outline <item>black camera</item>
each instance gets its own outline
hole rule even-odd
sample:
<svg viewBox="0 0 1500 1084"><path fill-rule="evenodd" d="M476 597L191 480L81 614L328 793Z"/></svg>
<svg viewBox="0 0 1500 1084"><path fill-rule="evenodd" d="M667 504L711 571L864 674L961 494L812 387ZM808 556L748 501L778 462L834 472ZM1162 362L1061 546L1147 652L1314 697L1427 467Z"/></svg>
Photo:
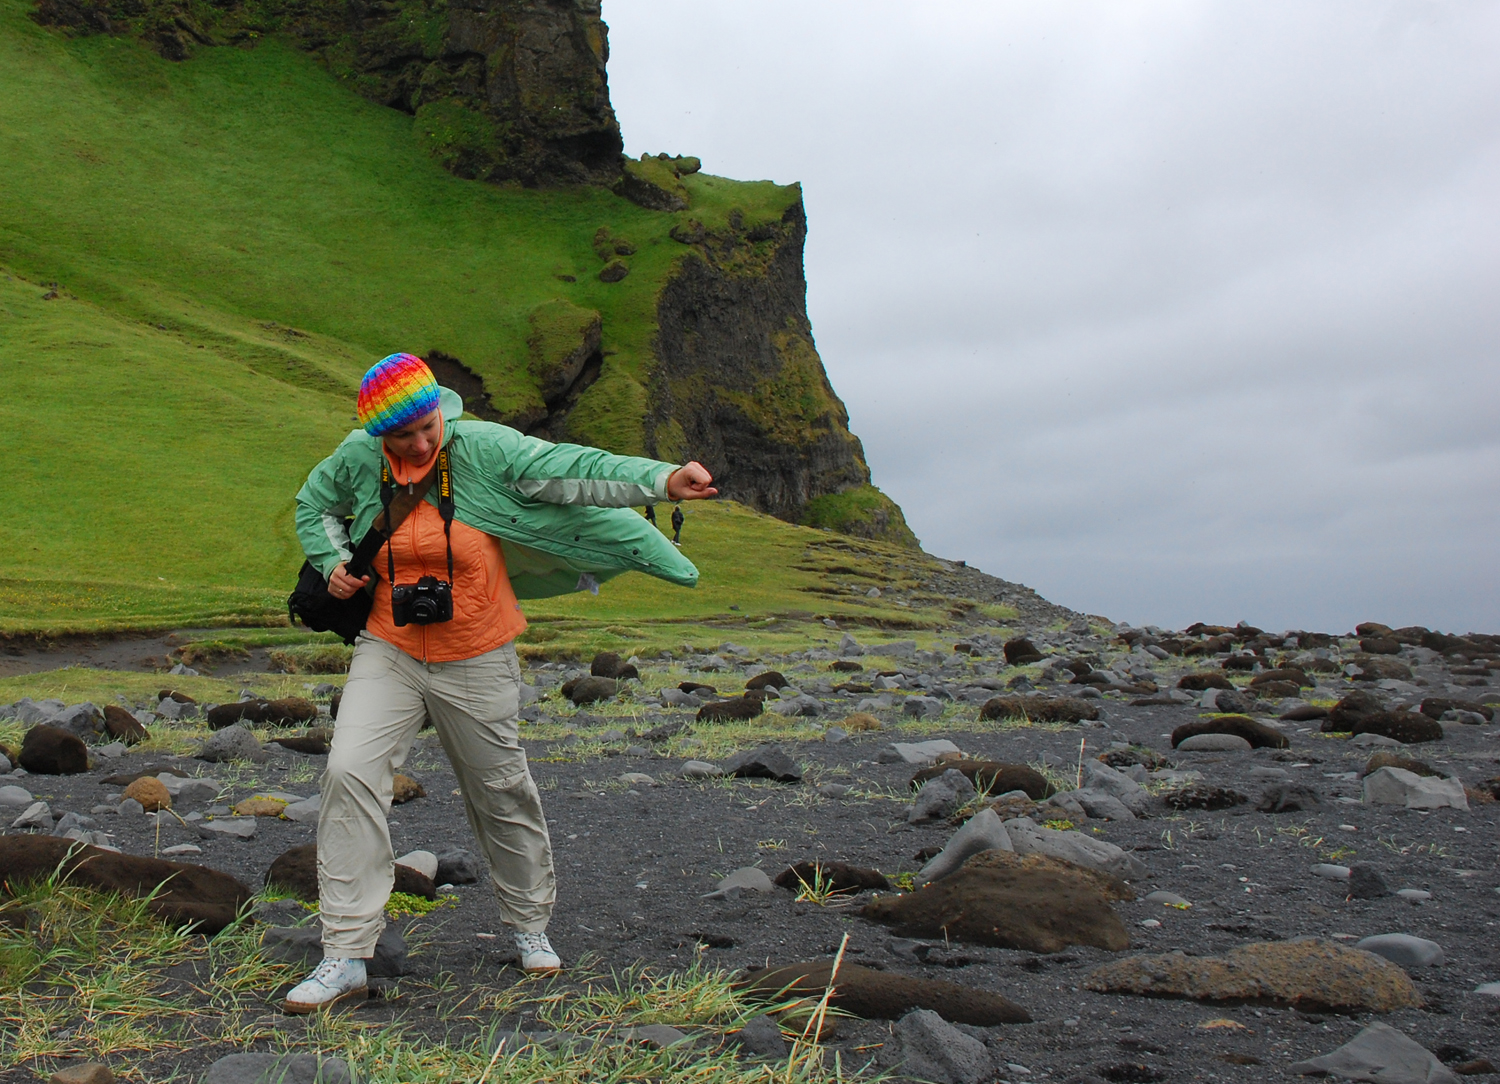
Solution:
<svg viewBox="0 0 1500 1084"><path fill-rule="evenodd" d="M391 590L392 617L395 625L401 627L410 624L424 625L449 621L453 618L452 584L429 575L421 577L415 584L394 585Z"/></svg>

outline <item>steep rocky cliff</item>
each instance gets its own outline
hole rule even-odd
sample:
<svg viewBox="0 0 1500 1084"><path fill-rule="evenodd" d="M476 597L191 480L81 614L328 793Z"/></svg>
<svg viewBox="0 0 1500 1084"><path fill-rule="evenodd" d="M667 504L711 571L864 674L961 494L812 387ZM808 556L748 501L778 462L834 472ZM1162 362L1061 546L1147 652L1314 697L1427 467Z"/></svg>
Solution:
<svg viewBox="0 0 1500 1084"><path fill-rule="evenodd" d="M168 59L185 59L201 46L250 44L268 33L281 33L318 57L329 71L364 96L415 116L417 137L452 171L463 177L496 181L519 180L526 184L617 183L622 173L620 128L609 101L606 77L607 33L597 0L227 0L37 0L36 21L82 33L128 33L144 38Z"/></svg>

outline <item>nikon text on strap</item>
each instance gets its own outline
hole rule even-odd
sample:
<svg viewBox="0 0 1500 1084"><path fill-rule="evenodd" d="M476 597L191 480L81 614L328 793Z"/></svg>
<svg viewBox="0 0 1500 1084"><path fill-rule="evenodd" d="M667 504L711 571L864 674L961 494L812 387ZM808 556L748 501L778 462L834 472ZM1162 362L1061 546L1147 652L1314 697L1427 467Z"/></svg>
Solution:
<svg viewBox="0 0 1500 1084"><path fill-rule="evenodd" d="M449 454L446 448L440 451L434 468L420 481L403 492L398 489L393 495L388 462L382 459L382 502L385 508L377 517L355 554L356 560L366 544L378 531L383 532L365 561L367 565L379 548L424 497L436 477L439 489L439 509L444 525L449 584L453 581L453 557L451 545L451 526L455 511ZM395 585L395 574L393 548L388 546L388 584ZM388 531L384 526L387 522L394 524ZM350 568L355 567L351 558Z"/></svg>

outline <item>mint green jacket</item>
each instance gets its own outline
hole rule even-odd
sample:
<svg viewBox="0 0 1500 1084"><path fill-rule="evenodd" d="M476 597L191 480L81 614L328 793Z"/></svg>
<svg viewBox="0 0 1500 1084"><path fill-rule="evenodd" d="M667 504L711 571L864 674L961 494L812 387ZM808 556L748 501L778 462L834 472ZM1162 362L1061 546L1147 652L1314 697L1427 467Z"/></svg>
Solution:
<svg viewBox="0 0 1500 1084"><path fill-rule="evenodd" d="M674 465L644 458L617 456L591 447L550 443L496 423L461 419L462 399L444 387L440 399L444 420L444 445L451 453L456 520L499 538L511 583L518 598L541 598L597 587L598 583L627 570L641 571L682 586L696 586L697 567L631 507L667 501L666 484ZM353 553L350 537L362 538L382 507L380 497L382 441L359 430L353 431L330 456L316 466L297 496L296 530L307 560L325 576ZM435 485L425 499L436 505ZM344 518L353 516L352 531L345 529Z"/></svg>

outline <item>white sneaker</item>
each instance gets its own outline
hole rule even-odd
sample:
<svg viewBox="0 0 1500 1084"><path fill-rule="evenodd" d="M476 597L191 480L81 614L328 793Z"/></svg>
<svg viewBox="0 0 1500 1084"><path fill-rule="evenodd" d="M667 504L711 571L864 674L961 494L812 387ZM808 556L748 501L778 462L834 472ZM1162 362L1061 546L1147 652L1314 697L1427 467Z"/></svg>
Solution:
<svg viewBox="0 0 1500 1084"><path fill-rule="evenodd" d="M561 970L561 960L551 945L545 932L525 932L513 931L522 970L528 973L543 973Z"/></svg>
<svg viewBox="0 0 1500 1084"><path fill-rule="evenodd" d="M284 1012L296 1014L307 1014L331 1007L345 1000L357 999L362 1000L368 996L366 960L360 959L347 959L325 958L307 979L290 991L283 1003Z"/></svg>

